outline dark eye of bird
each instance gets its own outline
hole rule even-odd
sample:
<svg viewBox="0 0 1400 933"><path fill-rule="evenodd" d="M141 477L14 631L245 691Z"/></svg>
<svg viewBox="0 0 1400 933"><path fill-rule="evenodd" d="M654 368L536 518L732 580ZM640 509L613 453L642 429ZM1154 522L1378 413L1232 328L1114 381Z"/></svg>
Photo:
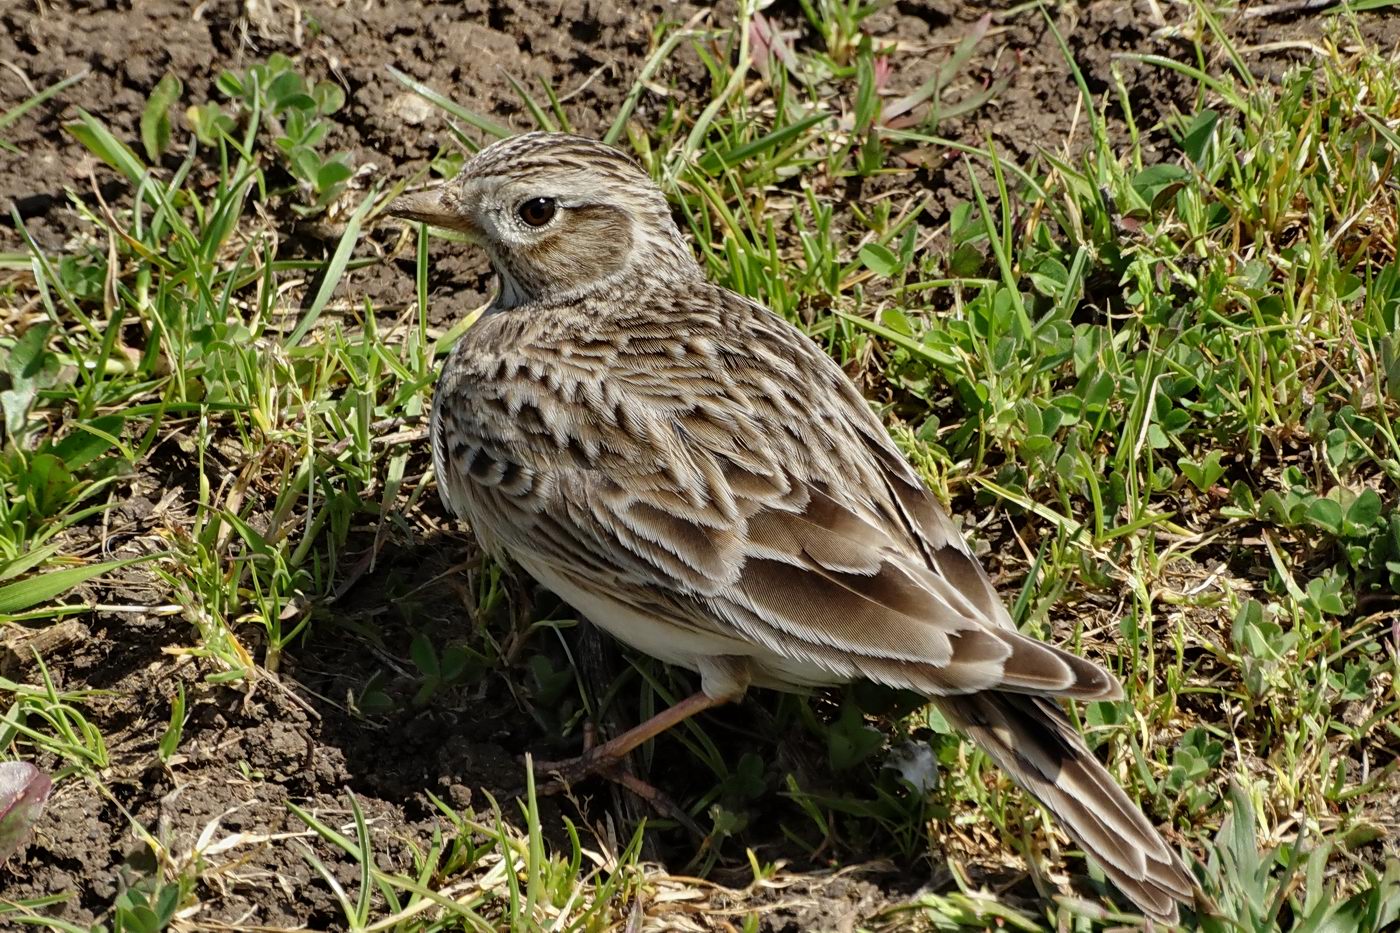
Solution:
<svg viewBox="0 0 1400 933"><path fill-rule="evenodd" d="M553 198L545 197L537 197L523 202L518 209L519 216L528 225L534 227L542 227L552 219L556 211L556 203Z"/></svg>

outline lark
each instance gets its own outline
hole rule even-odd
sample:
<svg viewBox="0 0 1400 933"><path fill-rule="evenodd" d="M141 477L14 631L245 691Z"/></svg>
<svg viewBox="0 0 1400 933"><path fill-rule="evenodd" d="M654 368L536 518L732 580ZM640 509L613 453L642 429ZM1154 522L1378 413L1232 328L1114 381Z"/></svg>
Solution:
<svg viewBox="0 0 1400 933"><path fill-rule="evenodd" d="M571 135L537 132L503 140L476 153L452 185L402 197L389 212L459 232L486 252L501 284L497 297L454 347L437 382L432 415L432 449L437 481L447 508L468 522L488 552L513 561L602 629L644 653L699 673L699 692L559 769L570 780L611 767L634 747L699 711L739 699L751 685L797 692L864 679L920 692L1051 813L1124 894L1149 917L1175 923L1179 901L1193 901L1196 885L1181 859L1087 748L1058 701L1121 699L1121 684L1100 665L1019 633L983 569L921 478L899 453L879 418L841 368L806 335L755 302L708 281L673 219L666 198L637 164L607 144Z"/></svg>

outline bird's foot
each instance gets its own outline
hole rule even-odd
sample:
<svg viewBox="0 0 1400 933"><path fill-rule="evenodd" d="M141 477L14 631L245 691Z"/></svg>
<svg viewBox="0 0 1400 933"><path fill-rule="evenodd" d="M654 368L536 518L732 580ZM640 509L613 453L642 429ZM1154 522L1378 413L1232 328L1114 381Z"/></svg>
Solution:
<svg viewBox="0 0 1400 933"><path fill-rule="evenodd" d="M702 839L706 834L687 812L661 790L633 774L626 766L626 752L619 754L605 745L590 748L575 758L553 762L537 762L534 766L536 775L548 776L552 779L537 787L537 794L543 796L568 791L575 784L592 777L602 777L615 783L647 804L661 816L675 821Z"/></svg>
<svg viewBox="0 0 1400 933"><path fill-rule="evenodd" d="M618 754L605 744L587 748L580 756L559 761L536 761L533 766L536 775L550 777L550 781L538 787L537 792L542 795L558 793L573 785L595 776L605 777L620 783L623 762L626 753Z"/></svg>

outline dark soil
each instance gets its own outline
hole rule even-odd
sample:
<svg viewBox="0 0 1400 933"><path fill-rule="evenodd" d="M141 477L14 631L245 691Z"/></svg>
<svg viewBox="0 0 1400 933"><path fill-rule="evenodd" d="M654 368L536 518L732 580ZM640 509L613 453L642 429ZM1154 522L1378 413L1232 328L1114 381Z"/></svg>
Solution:
<svg viewBox="0 0 1400 933"><path fill-rule="evenodd" d="M0 874L0 897L72 893L53 914L75 924L101 919L123 887L150 871L150 847L132 831L135 823L155 835L175 863L188 857L202 833L231 868L200 891L198 922L331 929L344 922L340 907L300 850L273 836L297 832L350 887L354 864L311 836L286 805L295 802L343 831L352 792L373 822L381 867L410 869L410 843L423 847L443 821L428 793L458 808L483 807L485 790L505 802L522 780L519 758L548 732L505 677L488 676L472 691L452 690L383 717L357 716L346 704L378 673L392 695L410 690L401 662L416 631L443 645L464 625L497 625L504 631L544 595L517 589L501 620L473 619L475 551L469 535L447 530L430 508L381 540L374 567L336 604L317 608L309 639L284 658L280 675L252 684L210 685L208 662L183 650L196 640L183 616L156 611L94 612L77 620L85 630L44 658L60 690L99 689L85 707L111 747L106 797L80 779L62 782L29 846ZM567 94L576 131L597 133L607 126L646 55L658 21L685 22L705 4L667 0L622 4L602 0L258 3L166 0L9 0L0 11L0 112L64 77L87 71L85 79L5 131L18 153L0 151L0 253L23 250L7 214L12 203L41 247L57 254L83 228L72 198L89 205L120 198L124 186L63 128L81 106L135 148L146 97L167 70L183 78L186 103L218 99L212 82L224 68L242 69L278 50L296 57L308 73L341 82L350 103L337 117L336 144L381 179L400 178L420 166L449 141L445 121L387 75L389 64L514 128L531 126L506 78L548 83ZM1010 87L987 108L939 128L942 134L977 146L990 136L1007 158L1026 163L1044 150L1075 152L1087 139L1077 86L1044 19L1033 11L992 27L967 73L969 87L1012 73ZM1127 52L1180 56L1190 46L1143 3L1095 2L1060 6L1055 18L1092 92L1118 104L1112 69L1119 69L1135 121L1154 151L1166 152L1163 118L1193 108L1194 89L1171 72L1114 57ZM949 0L897 0L866 21L877 40L902 42L892 86L898 92L914 87L972 27L987 5ZM156 507L165 490L181 487L177 464L170 476L146 475L130 481L127 505L99 544L118 557L179 518L179 500ZM1290 40L1295 44L1249 54L1250 66L1267 79L1321 33L1316 18L1261 18L1227 24L1242 46ZM443 250L435 261L434 306L438 322L482 302L491 287L484 261L464 251ZM940 158L931 168L896 180L932 194L935 216L970 193L960 161ZM402 304L412 289L409 268L389 263L355 273L348 288L383 305ZM867 911L893 888L844 881L827 910L799 914L786 929L820 930L821 918ZM172 600L152 578L132 571L126 584L89 592L94 603L155 607ZM190 715L177 759L164 766L156 753L178 682L186 686ZM706 95L705 72L691 52L682 52L661 79L679 94ZM779 2L766 15L815 43L796 2ZM812 749L795 746L757 749L764 758L798 768ZM376 545L364 532L340 555L348 574ZM1370 37L1395 41L1395 21L1362 19ZM748 711L719 715L719 729L748 730ZM792 857L776 836L760 841L765 858ZM634 118L644 122L664 104L648 93ZM37 677L15 650L7 677ZM1120 114L1108 127L1116 142L1128 133ZM663 789L671 772L651 775Z"/></svg>

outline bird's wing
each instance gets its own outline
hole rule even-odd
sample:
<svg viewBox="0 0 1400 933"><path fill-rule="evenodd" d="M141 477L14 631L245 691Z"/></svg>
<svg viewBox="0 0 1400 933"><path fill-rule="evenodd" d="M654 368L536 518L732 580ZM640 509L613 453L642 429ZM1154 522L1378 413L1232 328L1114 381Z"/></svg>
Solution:
<svg viewBox="0 0 1400 933"><path fill-rule="evenodd" d="M757 644L793 660L941 696L997 688L1038 694L1101 698L1118 695L1118 684L1098 666L1015 632L995 591L957 531L899 453L850 380L813 342L773 315L734 296L715 302L716 291L667 318L618 322L613 339L595 336L594 360L574 341L563 365L558 345L545 355L552 363L511 365L476 382L471 410L441 409L445 481L454 484L468 514L509 550L613 594L638 593L669 606L671 615Z"/></svg>

